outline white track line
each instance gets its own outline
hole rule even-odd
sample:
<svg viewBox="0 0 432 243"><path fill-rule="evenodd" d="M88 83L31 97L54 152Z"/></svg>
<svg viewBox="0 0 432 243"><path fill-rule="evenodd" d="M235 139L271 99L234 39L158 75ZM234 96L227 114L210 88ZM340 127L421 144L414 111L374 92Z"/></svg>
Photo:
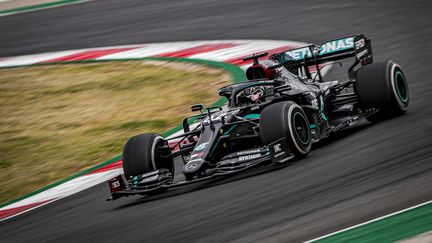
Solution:
<svg viewBox="0 0 432 243"><path fill-rule="evenodd" d="M3 67L19 66L24 65L29 65L57 58L74 54L81 52L80 50L74 50L70 51L65 51L48 53L38 54L19 56L15 57L5 58L5 60L0 60L0 66Z"/></svg>
<svg viewBox="0 0 432 243"><path fill-rule="evenodd" d="M186 43L178 43L178 45L174 45L171 43L161 43L148 45L141 48L123 52L108 55L98 58L98 60L111 59L120 59L137 58L155 56L159 54L178 51L189 48L195 47L200 45L205 42L200 42L190 43L184 42Z"/></svg>
<svg viewBox="0 0 432 243"><path fill-rule="evenodd" d="M50 203L56 201L60 199L79 192L89 188L106 181L123 173L123 168L115 169L114 170L106 171L95 174L84 175L66 182L47 190L30 197L11 204L0 209L2 210L6 210L28 205L31 204L49 200L48 202L42 204L28 209L21 212L17 214L12 215L8 217L0 219L0 222L13 217Z"/></svg>
<svg viewBox="0 0 432 243"><path fill-rule="evenodd" d="M178 51L206 44L222 44L226 43L233 44L237 44L241 45L246 42L242 40L229 40L227 41L196 41L180 42L176 42L154 43L144 44L142 48L137 49L108 55L96 59L98 60L111 59L119 59L138 58L156 56L160 54Z"/></svg>
<svg viewBox="0 0 432 243"><path fill-rule="evenodd" d="M306 241L304 242L307 243L314 242L322 239L327 238L346 231L360 227L374 222L388 218L393 216L399 214L415 209L428 204L432 203L432 200L404 209L390 214L388 214L371 220L352 226L347 228L331 233L327 234L323 236Z"/></svg>
<svg viewBox="0 0 432 243"><path fill-rule="evenodd" d="M254 40L239 46L208 52L198 54L190 56L190 58L203 59L217 61L225 61L231 59L240 57L251 54L256 52L260 52L265 50L272 49L284 46L288 46L293 42L281 41L272 41Z"/></svg>

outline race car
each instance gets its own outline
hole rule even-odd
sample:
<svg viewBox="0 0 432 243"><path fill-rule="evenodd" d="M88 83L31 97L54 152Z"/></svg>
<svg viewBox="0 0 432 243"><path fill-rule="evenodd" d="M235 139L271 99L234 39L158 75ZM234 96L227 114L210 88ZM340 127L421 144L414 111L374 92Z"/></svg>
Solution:
<svg viewBox="0 0 432 243"><path fill-rule="evenodd" d="M222 107L205 107L201 104L192 105L191 109L199 114L183 119L183 134L173 137L165 138L155 133L140 134L130 138L123 147L123 164L124 174L110 180L111 200L124 196L139 194L143 195L161 192L173 187L185 185L220 176L226 176L261 166L276 166L285 164L294 159L301 159L310 152L312 144L340 130L365 119L374 122L404 114L408 110L409 100L409 90L405 75L400 65L393 61L388 61L373 63L371 41L362 34L328 41L321 45L311 45L274 54L263 60L267 53L254 54L243 59L245 61L252 60L253 64L246 70L247 81L219 88L219 95L227 99L227 105ZM343 59L351 58L355 59L348 71L348 79L339 81L329 81L324 79L323 70ZM175 180L174 161L178 157L183 161L182 178Z"/></svg>

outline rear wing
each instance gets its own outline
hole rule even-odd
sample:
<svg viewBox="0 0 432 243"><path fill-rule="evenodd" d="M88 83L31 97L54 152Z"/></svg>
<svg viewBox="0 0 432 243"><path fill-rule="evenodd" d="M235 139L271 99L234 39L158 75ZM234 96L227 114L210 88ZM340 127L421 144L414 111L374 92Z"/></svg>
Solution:
<svg viewBox="0 0 432 243"><path fill-rule="evenodd" d="M353 69L357 64L366 65L372 63L373 61L371 45L371 40L366 38L363 34L352 36L328 41L319 46L315 45L311 45L278 53L271 56L270 58L274 59L286 67L290 67L289 69L301 67L301 66L306 67L315 66L319 74L319 65L325 63L352 57L355 57L355 62L350 68L349 73L353 73Z"/></svg>

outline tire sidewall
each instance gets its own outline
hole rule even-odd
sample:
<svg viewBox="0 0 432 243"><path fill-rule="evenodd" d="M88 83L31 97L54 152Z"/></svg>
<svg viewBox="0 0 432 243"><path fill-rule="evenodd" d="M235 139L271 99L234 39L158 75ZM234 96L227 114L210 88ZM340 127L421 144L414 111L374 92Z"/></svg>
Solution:
<svg viewBox="0 0 432 243"><path fill-rule="evenodd" d="M402 69L400 65L391 61L388 63L390 64L388 76L389 76L389 81L391 88L392 94L392 98L400 109L404 112L407 111L409 103L409 92L408 83L406 82L406 78ZM400 74L403 82L406 87L405 93L406 91L406 101L403 101L399 94L400 91L398 91L397 83L397 75Z"/></svg>
<svg viewBox="0 0 432 243"><path fill-rule="evenodd" d="M148 133L146 134L140 134L130 138L126 143L123 150L123 166L124 172L127 177L134 176L152 171L163 168L167 168L172 172L174 172L173 159L163 159L157 154L158 150L158 146L162 146L166 144L166 140L160 135L155 133Z"/></svg>
<svg viewBox="0 0 432 243"><path fill-rule="evenodd" d="M390 60L391 61L383 61L364 66L363 66L357 71L356 76L355 91L358 96L360 105L363 110L374 109L378 109L378 112L373 114L367 118L370 121L379 121L383 120L404 114L408 110L409 102L409 86L405 74L400 65L395 62Z"/></svg>
<svg viewBox="0 0 432 243"><path fill-rule="evenodd" d="M300 106L295 103L293 103L289 106L287 114L288 128L288 132L287 137L290 139L288 139L297 152L302 155L306 155L310 151L311 147L311 132L309 127L309 123L303 110ZM295 129L296 129L294 125L294 121L296 114L300 114L303 119L302 119L306 126L308 139L306 143L303 143L300 139Z"/></svg>
<svg viewBox="0 0 432 243"><path fill-rule="evenodd" d="M308 120L306 115L301 107L293 101L283 101L271 104L263 109L261 113L260 124L261 139L264 144L268 146L278 141L284 140L289 148L290 152L299 157L303 157L310 152L312 141L312 137ZM299 124L305 129L307 129L305 134L298 135L297 130L294 123L295 123L296 113L303 118L303 124ZM308 140L304 139L305 142L301 142L300 136L306 138L306 134ZM296 121L302 121L301 119Z"/></svg>
<svg viewBox="0 0 432 243"><path fill-rule="evenodd" d="M157 144L161 141L164 141L163 137L157 134L156 133L153 139L151 150L150 155L151 153L151 163L153 170L155 170L157 169L155 156L156 148Z"/></svg>

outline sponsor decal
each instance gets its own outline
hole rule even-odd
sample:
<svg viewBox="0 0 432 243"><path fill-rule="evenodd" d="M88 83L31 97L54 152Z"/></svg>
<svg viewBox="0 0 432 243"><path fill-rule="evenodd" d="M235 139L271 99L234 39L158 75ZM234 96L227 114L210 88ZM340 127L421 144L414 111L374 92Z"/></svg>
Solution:
<svg viewBox="0 0 432 243"><path fill-rule="evenodd" d="M226 113L222 112L223 113L219 113L212 115L211 116L211 121L215 123L218 123L222 121L222 118L226 116ZM205 125L211 124L210 123L209 117L208 117L204 119L202 123Z"/></svg>
<svg viewBox="0 0 432 243"><path fill-rule="evenodd" d="M320 56L323 55L339 51L341 51L349 49L354 48L354 37L347 37L349 38L345 38L327 42L320 46L318 55ZM312 57L312 54L309 47L303 47L305 48L301 48L285 52L285 53L291 57L296 60L300 60L305 58Z"/></svg>
<svg viewBox="0 0 432 243"><path fill-rule="evenodd" d="M282 145L279 143L273 146L273 148L275 153L277 153L281 151L282 151Z"/></svg>
<svg viewBox="0 0 432 243"><path fill-rule="evenodd" d="M197 151L203 150L208 144L208 142L204 142L206 143L202 143L196 146L195 149Z"/></svg>
<svg viewBox="0 0 432 243"><path fill-rule="evenodd" d="M356 49L360 49L364 47L365 45L365 40L363 39L361 39L357 41L356 40L355 45Z"/></svg>
<svg viewBox="0 0 432 243"><path fill-rule="evenodd" d="M279 143L273 146L273 148L274 154L275 152L274 158L277 158L285 154L285 153L282 148L282 145Z"/></svg>
<svg viewBox="0 0 432 243"><path fill-rule="evenodd" d="M198 153L197 153L190 156L190 159L192 159L196 157L201 157L205 154L202 152Z"/></svg>
<svg viewBox="0 0 432 243"><path fill-rule="evenodd" d="M255 159L261 157L261 154L251 154L253 155L248 155L239 157L238 160L241 161L250 160Z"/></svg>
<svg viewBox="0 0 432 243"><path fill-rule="evenodd" d="M200 162L204 160L200 158L197 159L194 159L189 161L189 163L192 162Z"/></svg>
<svg viewBox="0 0 432 243"><path fill-rule="evenodd" d="M194 162L190 163L189 163L185 166L185 170L193 170L197 168L198 166L198 164Z"/></svg>
<svg viewBox="0 0 432 243"><path fill-rule="evenodd" d="M310 47L305 47L303 48L302 48L290 51L287 51L286 54L292 58L296 60L300 60L305 58L306 57L310 57L312 56L310 51L309 48Z"/></svg>
<svg viewBox="0 0 432 243"><path fill-rule="evenodd" d="M368 50L366 49L356 54L357 58L360 59L368 54Z"/></svg>
<svg viewBox="0 0 432 243"><path fill-rule="evenodd" d="M320 51L319 55L322 55L338 51L340 51L353 48L354 46L354 37L350 37L348 38L347 38L331 41L324 44L320 47Z"/></svg>
<svg viewBox="0 0 432 243"><path fill-rule="evenodd" d="M260 149L255 149L251 150L243 151L237 152L237 154L238 156L250 154L260 153Z"/></svg>
<svg viewBox="0 0 432 243"><path fill-rule="evenodd" d="M121 176L118 176L109 180L109 185L111 193L117 192L117 191L121 190L122 185L122 181L120 180L123 180Z"/></svg>
<svg viewBox="0 0 432 243"><path fill-rule="evenodd" d="M120 182L116 180L117 181L113 181L111 184L111 186L112 188L116 188L120 187Z"/></svg>

